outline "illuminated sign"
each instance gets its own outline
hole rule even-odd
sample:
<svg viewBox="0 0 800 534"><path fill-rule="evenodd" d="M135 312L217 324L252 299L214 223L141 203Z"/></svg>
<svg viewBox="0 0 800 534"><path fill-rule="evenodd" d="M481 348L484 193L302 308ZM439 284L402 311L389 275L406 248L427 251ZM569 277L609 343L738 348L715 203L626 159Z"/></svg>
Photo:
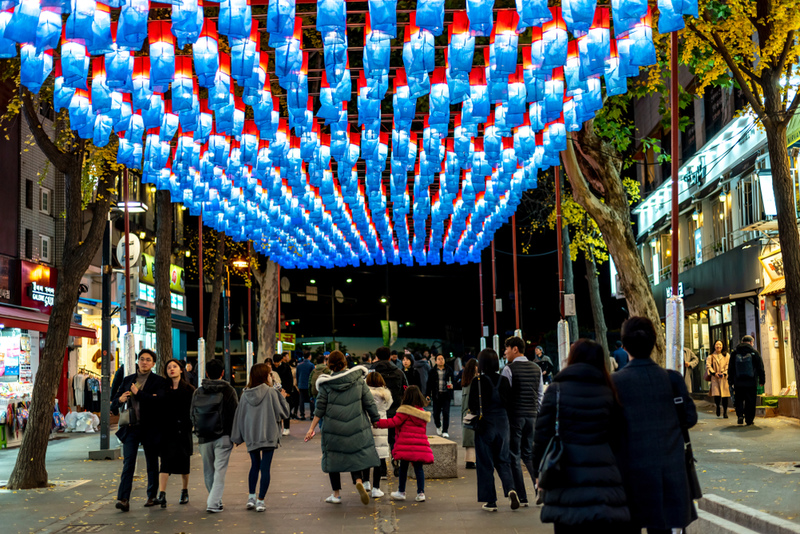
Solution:
<svg viewBox="0 0 800 534"><path fill-rule="evenodd" d="M42 302L46 306L52 306L54 302L54 288L47 286L43 286L35 282L32 282L30 288L30 298L35 301Z"/></svg>
<svg viewBox="0 0 800 534"><path fill-rule="evenodd" d="M184 269L171 263L170 268L170 290L185 294L185 282ZM142 254L143 261L140 266L140 273L141 281L146 283L155 284L154 273L155 264L153 256L146 254Z"/></svg>
<svg viewBox="0 0 800 534"><path fill-rule="evenodd" d="M782 257L782 253L780 249L775 251L760 258L762 265L767 272L770 279L772 281L783 279L785 275L784 268L784 263Z"/></svg>

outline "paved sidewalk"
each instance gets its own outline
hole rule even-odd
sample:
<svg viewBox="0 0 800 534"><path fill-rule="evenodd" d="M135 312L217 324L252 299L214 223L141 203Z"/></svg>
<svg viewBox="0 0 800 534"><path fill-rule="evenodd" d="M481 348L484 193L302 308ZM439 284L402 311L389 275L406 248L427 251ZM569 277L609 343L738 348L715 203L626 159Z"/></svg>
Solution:
<svg viewBox="0 0 800 534"><path fill-rule="evenodd" d="M714 404L702 401L697 403L700 418L698 424L691 432L699 477L704 493L715 494L767 513L795 522L800 524L800 423L797 419L783 417L756 418L754 426L737 425L736 414L731 409L728 419L716 418Z"/></svg>
<svg viewBox="0 0 800 534"><path fill-rule="evenodd" d="M486 528L497 534L552 533L552 526L540 524L538 506L512 512L502 500L499 513L484 513L477 502L475 471L464 469L463 449L459 448L459 478L426 481L427 502L391 502L387 495L396 489L396 478L391 476L381 484L386 496L365 506L361 504L347 473L341 476L344 485L342 505L333 505L322 502L331 492L327 475L321 473L319 436L309 443L302 442L309 423L293 421L291 437L285 438L274 459L266 513L245 510L249 459L243 446L234 450L227 476L224 497L225 511L219 515L205 512L206 491L202 479L202 464L199 454L193 455L189 505L179 505L180 480L173 476L167 490L168 509L144 508L143 456L140 452L130 513L122 513L114 508L121 461L88 461L87 453L99 444L99 435L78 436L49 443L48 460L49 477L58 484L52 489L14 492L0 490L0 529L3 533L42 532L67 532L66 527L84 525L89 532L140 532L169 533L246 532L278 534L298 533L307 534L345 532L355 534L406 532L417 534L465 533ZM0 479L7 479L16 458L17 450L0 451ZM460 444L460 428L451 428L450 437ZM454 407L450 421L460 422L460 408ZM414 493L415 481L409 480L410 495ZM90 525L104 525L98 530L88 530ZM431 422L428 433L436 431ZM528 478L529 493L532 485Z"/></svg>

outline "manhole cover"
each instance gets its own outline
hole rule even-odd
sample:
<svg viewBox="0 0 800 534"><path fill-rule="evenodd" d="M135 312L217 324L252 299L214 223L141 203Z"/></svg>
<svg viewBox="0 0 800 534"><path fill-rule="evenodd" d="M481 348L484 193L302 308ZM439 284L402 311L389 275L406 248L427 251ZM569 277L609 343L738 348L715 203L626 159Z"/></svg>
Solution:
<svg viewBox="0 0 800 534"><path fill-rule="evenodd" d="M800 474L800 463L796 462L770 462L768 463L757 463L752 465L780 474Z"/></svg>
<svg viewBox="0 0 800 534"><path fill-rule="evenodd" d="M108 524L97 524L95 525L71 525L67 526L61 530L59 530L57 534L66 533L92 533L99 532L105 529Z"/></svg>

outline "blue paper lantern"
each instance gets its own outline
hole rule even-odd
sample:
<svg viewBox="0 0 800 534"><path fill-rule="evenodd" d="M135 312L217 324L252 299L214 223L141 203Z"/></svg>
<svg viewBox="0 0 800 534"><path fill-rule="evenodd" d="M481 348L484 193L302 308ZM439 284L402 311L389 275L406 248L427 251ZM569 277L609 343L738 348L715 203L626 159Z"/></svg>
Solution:
<svg viewBox="0 0 800 534"><path fill-rule="evenodd" d="M655 64L657 60L652 33L651 13L648 11L647 15L641 19L639 23L626 35L631 42L630 46L631 64L636 67L647 66Z"/></svg>
<svg viewBox="0 0 800 534"><path fill-rule="evenodd" d="M149 0L129 0L122 8L120 12L117 29L116 44L118 48L122 50L137 51L141 50L143 42L148 35Z"/></svg>
<svg viewBox="0 0 800 534"><path fill-rule="evenodd" d="M396 30L397 20L396 14L397 8L397 0L370 0L368 4L369 8L369 17L371 24L372 30L393 38L397 38L397 28Z"/></svg>
<svg viewBox="0 0 800 534"><path fill-rule="evenodd" d="M93 58L92 67L93 72L92 75L91 100L94 112L99 114L106 113L111 109L111 96L112 90L106 85L106 75L104 65L104 58L100 57Z"/></svg>
<svg viewBox="0 0 800 534"><path fill-rule="evenodd" d="M424 0L426 1L417 2L417 6L415 16L416 25L420 28L424 29L430 32L435 36L441 35L444 29L444 20L445 4L444 0Z"/></svg>
<svg viewBox="0 0 800 534"><path fill-rule="evenodd" d="M494 0L466 0L466 10L470 23L470 34L474 36L489 36L493 27L493 20Z"/></svg>
<svg viewBox="0 0 800 534"><path fill-rule="evenodd" d="M615 27L625 19L632 19L639 20L647 14L648 10L648 0L612 0L612 6L613 18L615 22Z"/></svg>
<svg viewBox="0 0 800 534"><path fill-rule="evenodd" d="M144 127L147 130L159 128L162 122L165 108L163 98L160 94L155 93L150 96L150 104L148 108L142 111L142 116Z"/></svg>
<svg viewBox="0 0 800 534"><path fill-rule="evenodd" d="M59 113L62 109L67 109L76 90L75 88L68 87L64 85L64 79L61 73L60 61L55 64L55 74L53 100L54 110Z"/></svg>
<svg viewBox="0 0 800 534"><path fill-rule="evenodd" d="M144 110L149 109L151 100L153 93L150 89L150 64L149 57L140 56L134 58L134 72L132 78L133 87L132 100L132 106L134 110Z"/></svg>
<svg viewBox="0 0 800 534"><path fill-rule="evenodd" d="M112 51L105 54L105 59L106 83L109 88L123 90L129 93L133 91L132 77L134 68L134 56L128 51L117 50L116 48Z"/></svg>
<svg viewBox="0 0 800 534"><path fill-rule="evenodd" d="M20 0L14 9L14 13L10 20L6 25L3 35L3 38L22 44L27 43L33 44L36 40L37 27L41 10L39 0Z"/></svg>
<svg viewBox="0 0 800 534"><path fill-rule="evenodd" d="M88 76L90 59L85 46L75 41L63 41L61 47L61 60L62 74L64 78L64 86L73 88L88 90L87 80Z"/></svg>
<svg viewBox="0 0 800 534"><path fill-rule="evenodd" d="M191 59L187 56L176 57L175 74L171 87L172 105L173 112L178 113L191 110L193 106L193 100L195 93L194 78L192 75L192 64Z"/></svg>
<svg viewBox="0 0 800 534"><path fill-rule="evenodd" d="M343 33L346 28L346 5L344 0L317 0L317 15L316 26L318 31L324 34L328 32L338 30Z"/></svg>
<svg viewBox="0 0 800 534"><path fill-rule="evenodd" d="M275 73L284 87L284 79L289 77L292 73L298 71L302 68L303 60L303 54L301 49L302 41L302 17L296 17L295 22L295 29L292 37L283 40L275 45Z"/></svg>
<svg viewBox="0 0 800 534"><path fill-rule="evenodd" d="M219 34L224 35L230 38L247 39L251 32L252 16L252 12L249 0L221 0L220 5L218 24L218 30Z"/></svg>
<svg viewBox="0 0 800 534"><path fill-rule="evenodd" d="M606 88L606 92L608 96L613 96L627 93L627 78L620 71L620 59L617 52L617 40L611 41L611 53L608 61L606 62L604 76Z"/></svg>
<svg viewBox="0 0 800 534"><path fill-rule="evenodd" d="M403 48L403 60L407 76L416 76L426 73L432 72L435 67L435 55L434 37L432 33L424 29L418 28L415 24L415 15L413 12L410 16L410 21L405 30L405 38Z"/></svg>
<svg viewBox="0 0 800 534"><path fill-rule="evenodd" d="M150 23L149 32L149 49L150 65L151 69L150 74L150 88L155 92L166 93L175 74L175 40L170 30L170 22L161 20L163 21L154 21Z"/></svg>
<svg viewBox="0 0 800 534"><path fill-rule="evenodd" d="M36 31L35 47L39 51L55 49L58 45L61 37L62 29L61 6L57 7L42 7Z"/></svg>
<svg viewBox="0 0 800 534"><path fill-rule="evenodd" d="M220 108L229 104L233 88L230 73L230 56L225 53L220 53L219 58L220 67L217 72L214 84L209 90L208 95L208 107L212 110L216 111Z"/></svg>
<svg viewBox="0 0 800 534"><path fill-rule="evenodd" d="M88 124L94 125L94 118L88 92L79 88L75 93L68 107L70 126L71 129L76 130L83 128Z"/></svg>
<svg viewBox="0 0 800 534"><path fill-rule="evenodd" d="M447 64L452 74L461 73L468 74L472 69L474 59L475 39L469 32L469 21L465 12L458 11L453 14L453 21L449 28L449 43L447 53Z"/></svg>
<svg viewBox="0 0 800 534"><path fill-rule="evenodd" d="M517 28L517 32L521 33L525 28L538 26L545 22L551 20L552 16L548 6L547 0L516 0L515 3L517 12L519 19Z"/></svg>
<svg viewBox="0 0 800 534"><path fill-rule="evenodd" d="M32 93L37 94L53 68L53 57L52 50L42 51L37 54L36 47L32 44L23 44L20 50L20 83L29 89Z"/></svg>
<svg viewBox="0 0 800 534"><path fill-rule="evenodd" d="M258 30L258 21L254 21L251 33L248 39L231 39L231 73L238 85L243 86L252 76L254 70L259 62L260 34Z"/></svg>
<svg viewBox="0 0 800 534"><path fill-rule="evenodd" d="M497 24L492 30L490 42L490 64L497 73L504 75L509 75L516 72L518 49L518 38L516 32L516 12L512 10L503 10L498 13L498 19Z"/></svg>
<svg viewBox="0 0 800 534"><path fill-rule="evenodd" d="M567 47L568 37L565 24L558 8L551 8L553 19L543 24L542 29L542 46L543 58L542 69L550 69L565 65L567 57Z"/></svg>
<svg viewBox="0 0 800 534"><path fill-rule="evenodd" d="M13 14L13 10L9 10L0 12L0 58L12 58L17 56L17 50L15 41L3 37L5 29L10 21Z"/></svg>
<svg viewBox="0 0 800 534"><path fill-rule="evenodd" d="M112 35L112 26L109 6L98 3L94 10L90 36L86 41L87 48L91 55L100 55L108 53L115 49L114 42ZM114 23L113 28L115 31L118 24ZM78 39L86 38L79 34Z"/></svg>
<svg viewBox="0 0 800 534"><path fill-rule="evenodd" d="M219 70L219 58L218 37L215 22L209 19L206 19L199 37L192 48L195 73L200 87L210 88L214 85L217 71Z"/></svg>
<svg viewBox="0 0 800 534"><path fill-rule="evenodd" d="M568 29L571 33L580 35L588 31L593 22L595 16L596 0L562 0L561 9L562 7L562 15Z"/></svg>
<svg viewBox="0 0 800 534"><path fill-rule="evenodd" d="M107 115L101 114L95 115L95 122L93 128L93 144L97 147L103 147L107 145L113 129L113 119Z"/></svg>
<svg viewBox="0 0 800 534"><path fill-rule="evenodd" d="M199 0L182 0L173 4L171 10L171 17L172 25L171 30L177 39L177 46L182 49L188 44L194 44L199 37L204 25L204 12Z"/></svg>
<svg viewBox="0 0 800 534"><path fill-rule="evenodd" d="M277 36L286 38L293 36L296 11L295 0L269 0L267 15L266 31Z"/></svg>

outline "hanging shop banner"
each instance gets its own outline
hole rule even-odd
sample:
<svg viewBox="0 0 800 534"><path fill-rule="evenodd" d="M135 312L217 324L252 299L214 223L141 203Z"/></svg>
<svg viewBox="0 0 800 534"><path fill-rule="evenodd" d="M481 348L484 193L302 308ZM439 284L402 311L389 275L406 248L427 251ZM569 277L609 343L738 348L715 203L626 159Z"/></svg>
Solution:
<svg viewBox="0 0 800 534"><path fill-rule="evenodd" d="M54 268L25 261L21 261L20 264L22 295L21 296L21 305L28 307L37 309L45 313L49 314L54 301L55 291L57 280L57 269Z"/></svg>
<svg viewBox="0 0 800 534"><path fill-rule="evenodd" d="M381 320L381 325L383 337L383 342L385 347L390 347L397 341L398 333L398 325L396 321L391 321Z"/></svg>
<svg viewBox="0 0 800 534"><path fill-rule="evenodd" d="M140 282L155 285L154 274L155 261L153 256L146 254L142 254L142 261L140 265ZM185 282L184 269L176 265L170 264L170 289L176 292L185 293Z"/></svg>
<svg viewBox="0 0 800 534"><path fill-rule="evenodd" d="M276 333L277 340L282 348L283 349L278 351L281 352L284 350L294 350L296 341L296 333Z"/></svg>
<svg viewBox="0 0 800 534"><path fill-rule="evenodd" d="M784 270L784 264L782 258L782 254L780 249L779 249L760 258L761 263L766 270L771 281L783 279L785 275Z"/></svg>

